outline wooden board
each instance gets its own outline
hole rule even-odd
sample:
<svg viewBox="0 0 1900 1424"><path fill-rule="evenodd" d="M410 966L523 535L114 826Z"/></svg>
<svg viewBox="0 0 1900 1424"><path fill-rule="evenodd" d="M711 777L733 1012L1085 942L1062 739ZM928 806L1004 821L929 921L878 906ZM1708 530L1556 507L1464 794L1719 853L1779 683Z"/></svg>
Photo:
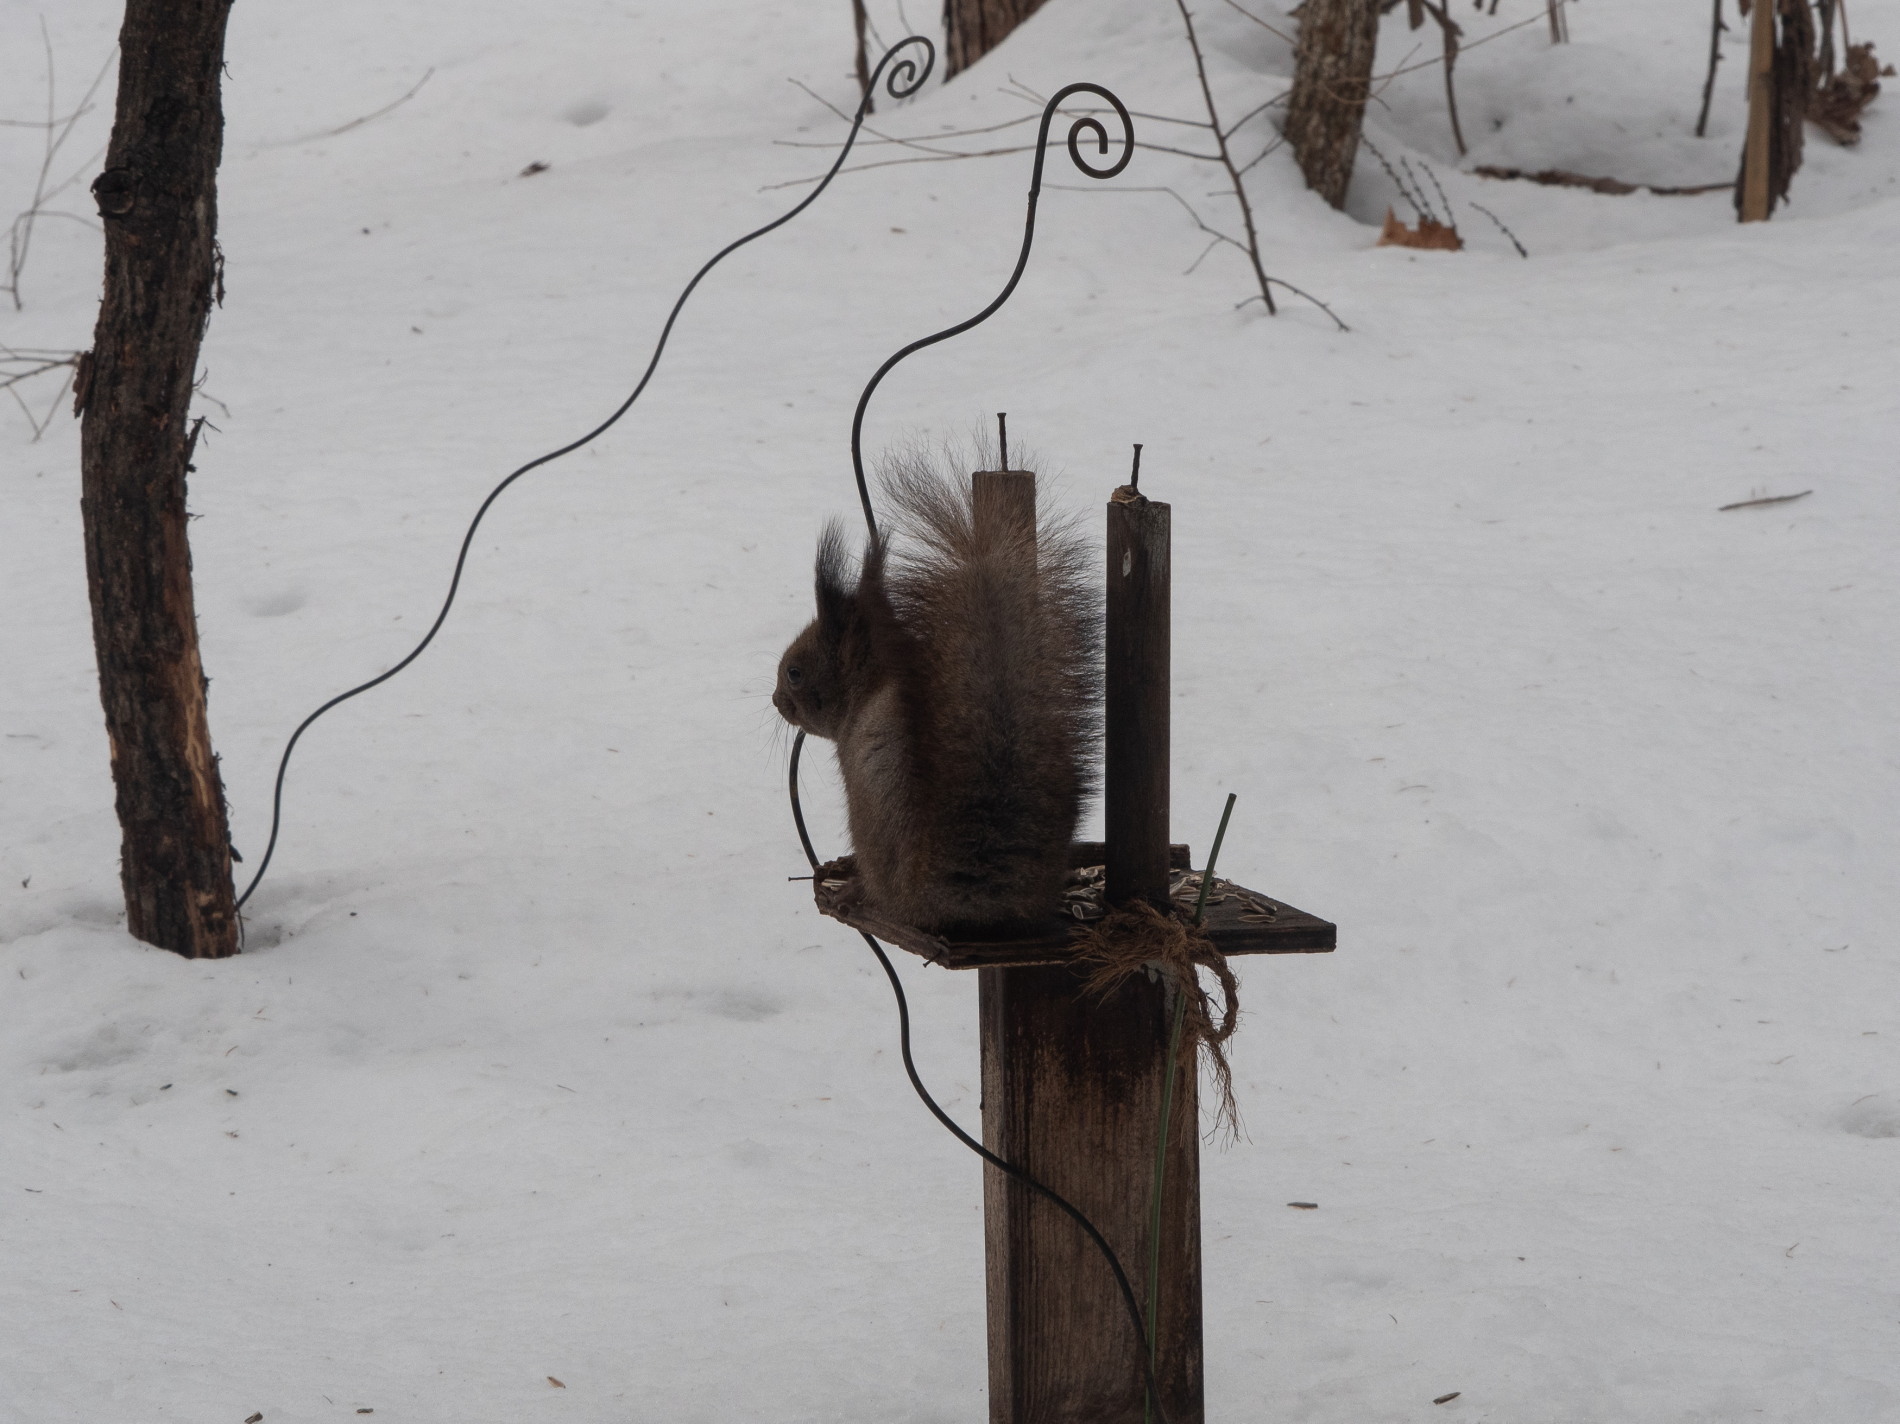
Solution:
<svg viewBox="0 0 1900 1424"><path fill-rule="evenodd" d="M1065 965L1075 960L1075 940L1088 926L1053 909L1043 930L1035 934L987 940L954 940L882 917L873 906L857 902L854 861L848 856L822 865L814 877L814 898L818 911L849 926L871 934L947 969L970 969ZM1210 902L1204 925L1215 946L1227 955L1332 952L1336 946L1336 925L1260 893L1233 885L1240 894ZM1100 864L1100 843L1077 843L1073 859L1077 866ZM1173 845L1169 858L1177 872L1188 864L1188 846ZM1272 919L1265 919L1242 895L1270 908ZM1216 876L1216 891L1226 891L1230 885Z"/></svg>

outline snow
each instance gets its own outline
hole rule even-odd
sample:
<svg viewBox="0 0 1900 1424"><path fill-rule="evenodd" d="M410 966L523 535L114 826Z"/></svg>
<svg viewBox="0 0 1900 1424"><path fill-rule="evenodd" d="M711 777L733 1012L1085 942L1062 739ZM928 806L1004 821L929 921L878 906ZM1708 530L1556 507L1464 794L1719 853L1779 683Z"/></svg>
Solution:
<svg viewBox="0 0 1900 1424"><path fill-rule="evenodd" d="M1203 1157L1210 1420L1900 1421L1900 1246L1890 1215L1900 1143L1900 758L1900 584L1893 564L1900 136L1888 97L1853 151L1811 133L1790 209L1741 229L1726 197L1603 196L1460 174L1435 66L1393 80L1369 129L1387 158L1431 166L1471 246L1459 255L1372 248L1393 187L1365 161L1344 216L1307 195L1284 151L1248 176L1270 271L1328 301L1352 332L1294 298L1267 320L1234 253L1212 254L1162 185L1229 222L1212 168L1148 152L1098 192L1054 156L1034 258L1016 298L988 325L902 365L872 407L870 443L966 431L1005 408L1078 507L1100 501L1144 442L1144 488L1176 507L1175 834L1204 849L1226 790L1241 796L1223 868L1341 925L1337 955L1246 961L1235 1067L1249 1139ZM782 792L785 743L767 699L776 654L806 616L812 536L854 504L845 439L858 389L885 355L987 303L1014 260L1028 161L1024 154L847 175L799 220L732 258L696 294L643 403L593 447L527 477L490 514L447 629L410 672L318 723L291 765L283 836L237 960L191 964L125 936L78 531L76 427L1 416L6 679L0 683L0 1421L317 1420L866 1421L965 1424L985 1418L979 1166L909 1096L887 989L859 940L812 912ZM402 657L437 608L464 521L500 474L592 426L624 397L678 288L708 254L790 203L837 122L787 76L848 105L849 8L841 2L331 4L233 10L220 219L230 297L210 326L193 534L202 643L237 845L257 863L282 741L310 708ZM1733 175L1741 130L1742 33L1731 35L1708 139L1695 140L1708 7L1589 0L1555 49L1537 20L1460 60L1466 160L1691 185ZM1140 112L1193 115L1199 90L1165 0L1051 0L999 52L878 124L915 134L1029 113L1003 86L1104 82ZM111 49L109 0L3 0L5 118L42 105L41 17L70 97ZM84 347L97 291L97 234L63 221L41 226L7 345ZM923 1073L955 1116L976 1122L975 982L907 962ZM1223 5L1200 15L1216 92L1234 117L1282 85L1288 46ZM0 128L0 198L25 203L38 135ZM838 800L817 757L807 787L821 849L843 847ZM1855 33L1900 50L1900 0L1860 0ZM1468 42L1543 9L1507 0L1495 18L1464 10ZM1381 66L1419 50L1402 7L1385 21ZM73 163L104 143L110 105L81 123ZM1800 502L1717 512L1738 499L1813 490ZM1532 253L1525 261L1470 202L1492 208Z"/></svg>

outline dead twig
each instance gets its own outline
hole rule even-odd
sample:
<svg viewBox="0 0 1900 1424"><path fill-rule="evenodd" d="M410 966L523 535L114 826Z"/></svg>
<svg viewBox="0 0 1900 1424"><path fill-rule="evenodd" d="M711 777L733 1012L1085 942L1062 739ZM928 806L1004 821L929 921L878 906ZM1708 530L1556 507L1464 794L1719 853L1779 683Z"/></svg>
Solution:
<svg viewBox="0 0 1900 1424"><path fill-rule="evenodd" d="M1503 27L1467 44L1461 43L1459 49L1461 56L1545 18L1541 15L1533 15L1528 18ZM1398 77L1442 63L1442 60L1425 60L1415 64L1409 63L1410 53L1397 68L1383 75L1375 75L1372 83L1382 87ZM1573 4L1575 0L1558 0L1561 5Z"/></svg>
<svg viewBox="0 0 1900 1424"><path fill-rule="evenodd" d="M1239 173L1232 160L1226 139L1222 132L1217 108L1206 73L1205 63L1191 15L1184 0L1176 0L1177 8L1182 17L1208 114L1209 127L1218 147L1218 160L1228 173L1246 232L1246 252L1260 288L1260 297L1269 314L1276 314L1267 275L1261 263L1258 238L1249 201Z"/></svg>
<svg viewBox="0 0 1900 1424"><path fill-rule="evenodd" d="M1725 512L1738 509L1781 504L1796 501L1809 495L1814 491L1810 489L1787 495L1767 496L1752 498L1718 507L1718 512Z"/></svg>
<svg viewBox="0 0 1900 1424"><path fill-rule="evenodd" d="M1532 172L1514 168L1480 165L1468 171L1476 176L1500 180L1522 180L1549 186L1575 187L1610 195L1625 195L1638 192L1667 196L1683 196L1733 190L1734 180L1691 186L1667 186L1630 183L1608 177L1598 177L1554 169Z"/></svg>
<svg viewBox="0 0 1900 1424"><path fill-rule="evenodd" d="M9 250L6 289L16 310L22 309L21 281L38 219L56 216L96 228L98 224L80 215L49 210L45 204L72 185L91 164L92 159L62 182L49 186L53 165L80 119L94 110L93 102L113 63L109 55L77 105L62 118L58 113L55 59L46 22L42 16L40 26L46 71L46 117L42 120L4 120L8 127L38 128L44 133L41 158L31 200L25 210L15 216L9 227Z"/></svg>
<svg viewBox="0 0 1900 1424"><path fill-rule="evenodd" d="M1720 47L1721 36L1727 29L1722 14L1723 0L1713 0L1713 10L1709 59L1699 115L1694 131L1698 138L1706 136L1706 129L1718 67L1722 57Z"/></svg>
<svg viewBox="0 0 1900 1424"><path fill-rule="evenodd" d="M1250 12L1234 0L1223 0L1229 7L1268 32L1292 45L1297 43L1297 36L1290 35Z"/></svg>
<svg viewBox="0 0 1900 1424"><path fill-rule="evenodd" d="M1488 218L1512 244L1522 258L1529 259L1528 251L1512 231L1495 213L1479 204L1468 201L1468 205Z"/></svg>
<svg viewBox="0 0 1900 1424"><path fill-rule="evenodd" d="M43 436L72 386L81 360L81 353L73 351L21 350L0 346L0 387L19 407L33 430L32 441L36 443ZM39 415L28 405L19 388L29 381L60 369L65 373L44 414Z"/></svg>
<svg viewBox="0 0 1900 1424"><path fill-rule="evenodd" d="M1449 118L1455 143L1460 157L1466 156L1468 150L1463 136L1457 105L1454 82L1454 72L1463 31L1449 15L1446 0L1413 0L1415 16L1420 11L1432 18L1440 28L1443 46L1442 59L1444 82Z"/></svg>
<svg viewBox="0 0 1900 1424"><path fill-rule="evenodd" d="M276 146L289 146L339 136L354 130L388 114L413 98L436 71L432 65L411 88L395 100L373 111L334 128L294 138Z"/></svg>

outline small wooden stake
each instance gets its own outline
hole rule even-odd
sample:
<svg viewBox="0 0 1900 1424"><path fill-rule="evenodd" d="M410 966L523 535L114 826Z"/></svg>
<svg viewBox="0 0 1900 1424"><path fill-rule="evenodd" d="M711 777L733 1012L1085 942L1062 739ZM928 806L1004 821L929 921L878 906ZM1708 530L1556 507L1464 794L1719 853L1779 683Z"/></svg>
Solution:
<svg viewBox="0 0 1900 1424"><path fill-rule="evenodd" d="M1098 1226L1141 1292L1150 1243L1151 1190L1167 1068L1168 1013L1165 986L1137 977L1108 997L1087 996L1077 970L1057 966L979 969L984 1142L1070 1201ZM992 1424L1142 1424L1146 1397L1142 1361L1150 1346L1135 1330L1108 1267L1073 1222L1040 1197L992 1167L984 1169L988 1290L990 1417ZM1168 899L1168 508L1124 489L1109 507L1107 860L1111 899ZM1158 1330L1156 1371L1169 1424L1203 1424L1197 1101L1192 1073L1178 1081L1171 1114L1153 1321ZM1034 476L1006 470L975 475L975 517L1034 522Z"/></svg>

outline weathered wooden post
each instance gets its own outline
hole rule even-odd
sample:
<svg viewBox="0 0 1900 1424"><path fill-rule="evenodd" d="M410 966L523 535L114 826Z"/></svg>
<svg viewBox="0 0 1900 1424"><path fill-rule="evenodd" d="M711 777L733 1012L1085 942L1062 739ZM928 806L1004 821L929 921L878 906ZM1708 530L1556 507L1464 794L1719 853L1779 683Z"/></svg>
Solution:
<svg viewBox="0 0 1900 1424"><path fill-rule="evenodd" d="M1169 1047L1165 985L1138 976L1104 999L1083 993L1083 974L1069 966L982 968L979 981L984 1144L1075 1204L1101 1230L1134 1281L1151 1322L1157 1322L1156 1378L1170 1424L1199 1424L1203 1417L1197 1110L1192 1074L1176 1087L1163 1206L1159 1280L1147 1283L1151 1187ZM1145 1408L1142 1350L1111 1274L1096 1249L1055 1206L993 1167L985 1167L991 1424L1140 1424ZM1108 505L1105 806L1107 895L1110 906L1140 897L1164 909L1169 901L1168 779L1169 509L1125 488ZM975 475L978 516L991 503L1034 518L1034 475L1006 470Z"/></svg>
<svg viewBox="0 0 1900 1424"><path fill-rule="evenodd" d="M854 894L855 865L849 857L818 866L813 888L820 911L949 969L978 969L983 1145L1077 1207L1101 1232L1131 1280L1153 1341L1138 1336L1108 1265L1078 1225L1028 1185L987 1164L984 1171L991 1424L1142 1424L1148 1416L1143 1356L1150 1351L1167 1424L1204 1424L1197 1085L1190 1065L1178 1074L1164 1125L1173 993L1167 978L1136 974L1106 996L1086 991L1075 920L1053 905L1047 923L1007 938L955 940L886 919ZM1116 490L1108 505L1104 802L1107 843L1077 843L1072 864L1101 867L1107 909L1139 900L1176 915L1192 908L1193 885L1177 888L1175 874L1188 871L1188 846L1169 843L1170 505L1150 501L1132 484ZM1334 925L1218 878L1202 929L1222 954L1327 952L1335 947ZM1004 468L973 475L974 517L1035 532L1035 475ZM1167 1141L1160 1213L1152 1200L1158 1145Z"/></svg>

